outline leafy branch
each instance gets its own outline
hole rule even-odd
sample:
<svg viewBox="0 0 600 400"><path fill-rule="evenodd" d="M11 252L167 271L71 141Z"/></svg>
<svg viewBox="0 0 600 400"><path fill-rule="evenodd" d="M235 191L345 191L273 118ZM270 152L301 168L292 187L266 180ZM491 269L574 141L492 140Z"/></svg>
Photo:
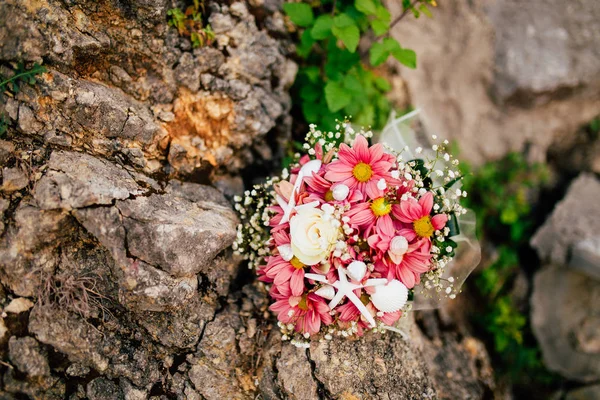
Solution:
<svg viewBox="0 0 600 400"><path fill-rule="evenodd" d="M29 69L25 68L24 63L18 63L16 69L13 74L9 77L0 76L0 92L4 92L7 90L13 94L19 94L22 85L27 84L34 85L37 81L35 76L40 74L46 72L46 68L36 63Z"/></svg>
<svg viewBox="0 0 600 400"><path fill-rule="evenodd" d="M435 5L434 0L403 1L403 13L393 21L389 12L382 4L381 0L322 0L309 3L299 2L285 3L283 7L289 18L299 29L296 51L301 66L292 93L295 105L299 106L306 122L318 124L322 129L333 130L336 119L341 120L351 115L356 124L381 128L387 119L391 106L385 95L391 88L390 83L371 68L382 64L391 56L410 68L416 68L416 54L412 50L402 47L399 42L389 36L389 29L412 11L415 16L421 14L416 7L419 3L426 10L426 4ZM363 57L357 51L361 39L369 36L377 38L370 46L368 62L363 61Z"/></svg>

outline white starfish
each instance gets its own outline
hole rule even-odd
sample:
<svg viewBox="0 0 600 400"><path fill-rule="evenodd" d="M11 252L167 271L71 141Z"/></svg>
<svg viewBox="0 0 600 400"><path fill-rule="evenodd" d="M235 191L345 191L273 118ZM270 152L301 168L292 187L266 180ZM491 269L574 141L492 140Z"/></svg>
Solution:
<svg viewBox="0 0 600 400"><path fill-rule="evenodd" d="M298 174L290 196L289 202L286 202L281 196L277 195L276 200L283 210L284 214L279 224L283 224L289 221L290 214L294 210L296 206L295 197L296 193L299 189L305 176L312 176L313 172L317 173L320 169L322 164L321 160L315 159L317 160L312 160L303 165Z"/></svg>
<svg viewBox="0 0 600 400"><path fill-rule="evenodd" d="M339 302L346 296L353 303L372 327L376 327L376 322L366 307L353 291L365 287L383 285L387 283L387 279L381 278L368 279L364 284L356 284L348 281L346 273L342 267L338 267L339 280L333 283L328 282L324 275L309 273L305 274L306 278L330 285L337 289L337 293L329 303L329 308L332 309L339 304Z"/></svg>

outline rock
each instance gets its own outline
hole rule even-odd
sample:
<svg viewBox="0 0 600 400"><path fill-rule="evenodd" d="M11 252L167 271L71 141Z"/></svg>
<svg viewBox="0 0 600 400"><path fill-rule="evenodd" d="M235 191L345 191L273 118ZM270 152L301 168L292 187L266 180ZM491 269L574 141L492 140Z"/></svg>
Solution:
<svg viewBox="0 0 600 400"><path fill-rule="evenodd" d="M41 350L39 344L34 338L29 337L18 338L14 336L9 339L9 356L10 360L21 372L26 374L31 377L35 377L50 376L50 367L47 358Z"/></svg>
<svg viewBox="0 0 600 400"><path fill-rule="evenodd" d="M67 368L66 373L71 376L78 377L83 377L90 373L91 369L88 367L80 363L73 363Z"/></svg>
<svg viewBox="0 0 600 400"><path fill-rule="evenodd" d="M11 193L22 189L26 187L29 183L29 179L25 173L22 169L17 167L12 168L8 168L4 167L2 171L3 184L0 188L3 192L7 193Z"/></svg>
<svg viewBox="0 0 600 400"><path fill-rule="evenodd" d="M565 396L565 400L594 400L600 398L600 385L592 385L588 386L569 391Z"/></svg>
<svg viewBox="0 0 600 400"><path fill-rule="evenodd" d="M60 352L68 355L70 360L75 362L79 361L94 368L100 372L105 371L108 367L108 360L100 351L103 340L102 334L91 325L66 310L48 306L40 306L38 303L31 312L29 323L29 331L34 334L40 342L50 345Z"/></svg>
<svg viewBox="0 0 600 400"><path fill-rule="evenodd" d="M569 264L569 255L572 250L583 245L579 242L584 242L596 236L600 229L600 210L595 199L600 198L600 181L590 174L582 174L571 184L566 195L555 207L551 216L535 234L531 240L531 245L535 248L542 259L556 264L563 265ZM576 253L581 258L582 253ZM600 264L595 267L600 269Z"/></svg>
<svg viewBox="0 0 600 400"><path fill-rule="evenodd" d="M27 311L35 305L28 299L20 297L14 299L4 308L4 312L17 314L23 312Z"/></svg>
<svg viewBox="0 0 600 400"><path fill-rule="evenodd" d="M421 118L427 131L449 139L456 139L461 146L461 157L476 163L500 157L510 151L523 151L527 143L532 158L542 162L548 148L555 143L574 140L573 132L600 113L599 83L596 77L600 71L600 54L597 50L600 42L600 32L592 22L600 18L600 7L595 0L580 1L565 8L561 0L521 2L515 0L495 2L461 0L442 4L431 10L435 18L413 18L409 15L392 29L392 35L403 45L415 50L417 54L417 69L409 70L393 62L405 79L414 105L421 110ZM401 15L402 2L386 1L392 16Z"/></svg>
<svg viewBox="0 0 600 400"><path fill-rule="evenodd" d="M124 400L145 400L148 398L148 394L146 390L139 389L134 386L126 379L120 379L120 387L123 393Z"/></svg>
<svg viewBox="0 0 600 400"><path fill-rule="evenodd" d="M531 306L531 317L533 331L540 344L545 365L550 369L570 379L587 382L600 379L600 334L600 304L596 300L600 294L600 282L562 266L548 265L535 274Z"/></svg>
<svg viewBox="0 0 600 400"><path fill-rule="evenodd" d="M152 265L157 265L174 276L190 276L207 269L207 263L234 241L237 217L230 207L221 205L225 199L220 200L221 204L211 201L210 196L216 196L218 192L214 189L197 185L198 197L208 200L192 202L173 193L138 198L117 203L117 207L123 217L123 225L126 231L129 250L132 255Z"/></svg>
<svg viewBox="0 0 600 400"><path fill-rule="evenodd" d="M88 383L86 393L90 400L120 400L124 399L123 395L119 387L113 382L104 378L97 378Z"/></svg>
<svg viewBox="0 0 600 400"><path fill-rule="evenodd" d="M144 192L138 185L127 171L114 164L84 153L58 151L52 153L48 166L50 171L36 184L34 196L39 205L43 209L63 209L67 210L100 204L111 204L114 199L126 199L130 196L140 195Z"/></svg>
<svg viewBox="0 0 600 400"><path fill-rule="evenodd" d="M596 236L591 238L580 241L575 244L572 249L571 258L569 262L570 268L578 269L595 279L600 280L600 236Z"/></svg>
<svg viewBox="0 0 600 400"><path fill-rule="evenodd" d="M6 165L7 161L13 156L15 148L13 144L10 142L4 140L0 140L0 165Z"/></svg>

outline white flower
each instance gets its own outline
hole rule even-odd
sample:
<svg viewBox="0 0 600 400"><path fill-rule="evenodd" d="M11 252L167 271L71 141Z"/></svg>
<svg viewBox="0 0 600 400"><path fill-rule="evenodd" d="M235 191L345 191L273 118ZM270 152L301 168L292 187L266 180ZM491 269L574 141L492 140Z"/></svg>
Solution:
<svg viewBox="0 0 600 400"><path fill-rule="evenodd" d="M325 212L319 209L310 207L301 207L297 209L297 214L292 217L290 221L290 226L291 244L294 255L305 265L313 265L317 264L327 257L328 257L337 242L338 236L340 232L339 227L334 227L330 218L325 218Z"/></svg>

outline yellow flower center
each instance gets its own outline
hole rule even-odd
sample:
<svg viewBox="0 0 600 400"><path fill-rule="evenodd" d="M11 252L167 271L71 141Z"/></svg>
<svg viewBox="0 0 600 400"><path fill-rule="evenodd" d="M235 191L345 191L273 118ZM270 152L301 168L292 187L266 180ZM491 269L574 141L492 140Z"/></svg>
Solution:
<svg viewBox="0 0 600 400"><path fill-rule="evenodd" d="M333 194L332 190L329 190L325 193L324 198L327 202L335 201L334 200Z"/></svg>
<svg viewBox="0 0 600 400"><path fill-rule="evenodd" d="M304 264L295 256L289 261L292 266L297 269L301 269L304 268L305 264Z"/></svg>
<svg viewBox="0 0 600 400"><path fill-rule="evenodd" d="M418 236L423 238L432 236L434 232L434 228L431 222L430 216L424 216L413 223L413 227L415 231Z"/></svg>
<svg viewBox="0 0 600 400"><path fill-rule="evenodd" d="M371 209L376 217L381 217L386 215L390 213L392 208L391 204L388 203L384 197L381 197L374 200L371 205Z"/></svg>
<svg viewBox="0 0 600 400"><path fill-rule="evenodd" d="M370 165L362 162L358 162L360 163L356 164L352 171L354 177L360 182L367 182L372 176L373 175L372 170Z"/></svg>
<svg viewBox="0 0 600 400"><path fill-rule="evenodd" d="M299 308L302 310L307 311L308 309L307 299L307 295L303 295L297 306Z"/></svg>

